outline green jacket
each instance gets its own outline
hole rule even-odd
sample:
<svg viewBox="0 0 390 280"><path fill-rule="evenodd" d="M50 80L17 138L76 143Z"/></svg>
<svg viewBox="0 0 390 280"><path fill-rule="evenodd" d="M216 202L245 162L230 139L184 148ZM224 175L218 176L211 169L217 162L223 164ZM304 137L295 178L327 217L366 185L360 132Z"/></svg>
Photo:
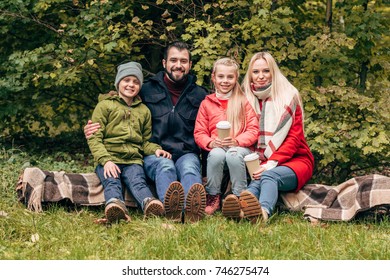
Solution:
<svg viewBox="0 0 390 280"><path fill-rule="evenodd" d="M93 112L92 121L100 123L101 128L88 139L88 145L94 157L95 162L103 166L107 161L111 161L117 164L143 164L143 156L154 154L157 149L162 149L159 145L147 141L151 138L152 125L151 114L148 108L142 103L141 99L137 96L130 107L117 95L104 94L99 96L99 102Z"/></svg>

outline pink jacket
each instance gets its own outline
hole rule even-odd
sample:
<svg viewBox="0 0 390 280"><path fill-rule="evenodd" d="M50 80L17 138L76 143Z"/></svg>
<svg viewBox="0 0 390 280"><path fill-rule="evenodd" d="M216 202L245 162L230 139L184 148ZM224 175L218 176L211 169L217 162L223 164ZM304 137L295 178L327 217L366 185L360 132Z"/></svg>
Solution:
<svg viewBox="0 0 390 280"><path fill-rule="evenodd" d="M212 150L208 146L217 136L216 124L222 120L226 120L226 112L221 105L214 92L213 94L207 95L201 104L197 115L194 132L195 141L201 149L208 151ZM246 126L239 132L235 138L238 143L238 146L243 147L248 147L254 149L254 144L257 142L259 134L259 121L256 114L251 105L247 101L245 110L246 114Z"/></svg>

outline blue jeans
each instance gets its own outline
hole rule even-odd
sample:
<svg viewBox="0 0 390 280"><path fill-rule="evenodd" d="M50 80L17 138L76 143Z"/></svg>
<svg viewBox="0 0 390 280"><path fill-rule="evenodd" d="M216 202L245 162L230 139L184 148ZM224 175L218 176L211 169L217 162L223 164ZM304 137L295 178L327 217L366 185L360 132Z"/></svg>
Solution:
<svg viewBox="0 0 390 280"><path fill-rule="evenodd" d="M165 194L170 184L175 181L180 181L184 189L185 195L186 196L191 186L195 183L202 183L201 170L201 166L199 156L193 153L189 153L180 157L174 162L173 160L162 157L156 157L155 155L151 155L144 157L144 169L146 174L156 185L156 191L159 198L163 203L164 201Z"/></svg>
<svg viewBox="0 0 390 280"><path fill-rule="evenodd" d="M278 191L291 191L297 189L297 177L293 170L288 167L284 166L278 166L270 170L263 172L259 180L253 180L249 185L247 190L249 191L257 197L261 205L268 213L268 214L272 214L278 198Z"/></svg>
<svg viewBox="0 0 390 280"><path fill-rule="evenodd" d="M232 185L232 190L233 194L239 196L241 192L247 188L246 166L243 158L247 155L251 153L250 149L242 147L233 147L226 150L221 148L215 148L210 151L208 155L207 162L207 183L206 190L208 194L213 195L221 194L221 187L223 176L223 171L228 168Z"/></svg>
<svg viewBox="0 0 390 280"><path fill-rule="evenodd" d="M120 200L124 202L122 183L133 196L139 206L143 211L144 207L143 203L145 198L154 197L146 182L144 171L142 166L137 164L125 165L127 164L117 164L117 165L121 171L118 178L109 177L104 179L104 167L101 165L97 165L95 171L101 182L103 186L104 190L104 196L107 203L115 198Z"/></svg>

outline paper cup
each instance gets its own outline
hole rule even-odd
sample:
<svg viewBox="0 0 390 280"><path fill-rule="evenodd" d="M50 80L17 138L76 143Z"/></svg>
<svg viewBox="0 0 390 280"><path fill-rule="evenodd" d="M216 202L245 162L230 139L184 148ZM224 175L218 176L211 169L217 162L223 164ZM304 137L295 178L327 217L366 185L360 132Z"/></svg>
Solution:
<svg viewBox="0 0 390 280"><path fill-rule="evenodd" d="M245 161L248 172L252 179L253 181L253 173L259 170L260 168L260 164L259 155L256 153L252 153L244 157L244 161Z"/></svg>
<svg viewBox="0 0 390 280"><path fill-rule="evenodd" d="M218 133L218 138L222 140L225 138L230 136L230 132L231 126L229 122L227 121L219 121L216 126Z"/></svg>

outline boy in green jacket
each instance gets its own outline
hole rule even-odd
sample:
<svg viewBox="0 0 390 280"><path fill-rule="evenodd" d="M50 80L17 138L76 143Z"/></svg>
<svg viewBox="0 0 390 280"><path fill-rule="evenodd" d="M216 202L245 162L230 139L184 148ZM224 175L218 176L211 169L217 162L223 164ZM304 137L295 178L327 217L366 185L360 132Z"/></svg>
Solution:
<svg viewBox="0 0 390 280"><path fill-rule="evenodd" d="M141 88L143 81L142 66L136 62L129 62L118 66L115 85L118 94L112 95L99 95L99 102L95 108L92 117L92 122L100 122L100 129L88 139L88 144L97 164L96 172L103 186L106 203L105 210L106 220L111 223L123 219L130 220L123 196L122 183L134 197L138 205L144 212L145 216L155 215L160 216L164 214L163 204L153 196L146 182L143 166L143 156L154 154L158 157L171 158L171 154L163 150L159 145L149 142L152 127L150 110L142 102L138 94Z"/></svg>

